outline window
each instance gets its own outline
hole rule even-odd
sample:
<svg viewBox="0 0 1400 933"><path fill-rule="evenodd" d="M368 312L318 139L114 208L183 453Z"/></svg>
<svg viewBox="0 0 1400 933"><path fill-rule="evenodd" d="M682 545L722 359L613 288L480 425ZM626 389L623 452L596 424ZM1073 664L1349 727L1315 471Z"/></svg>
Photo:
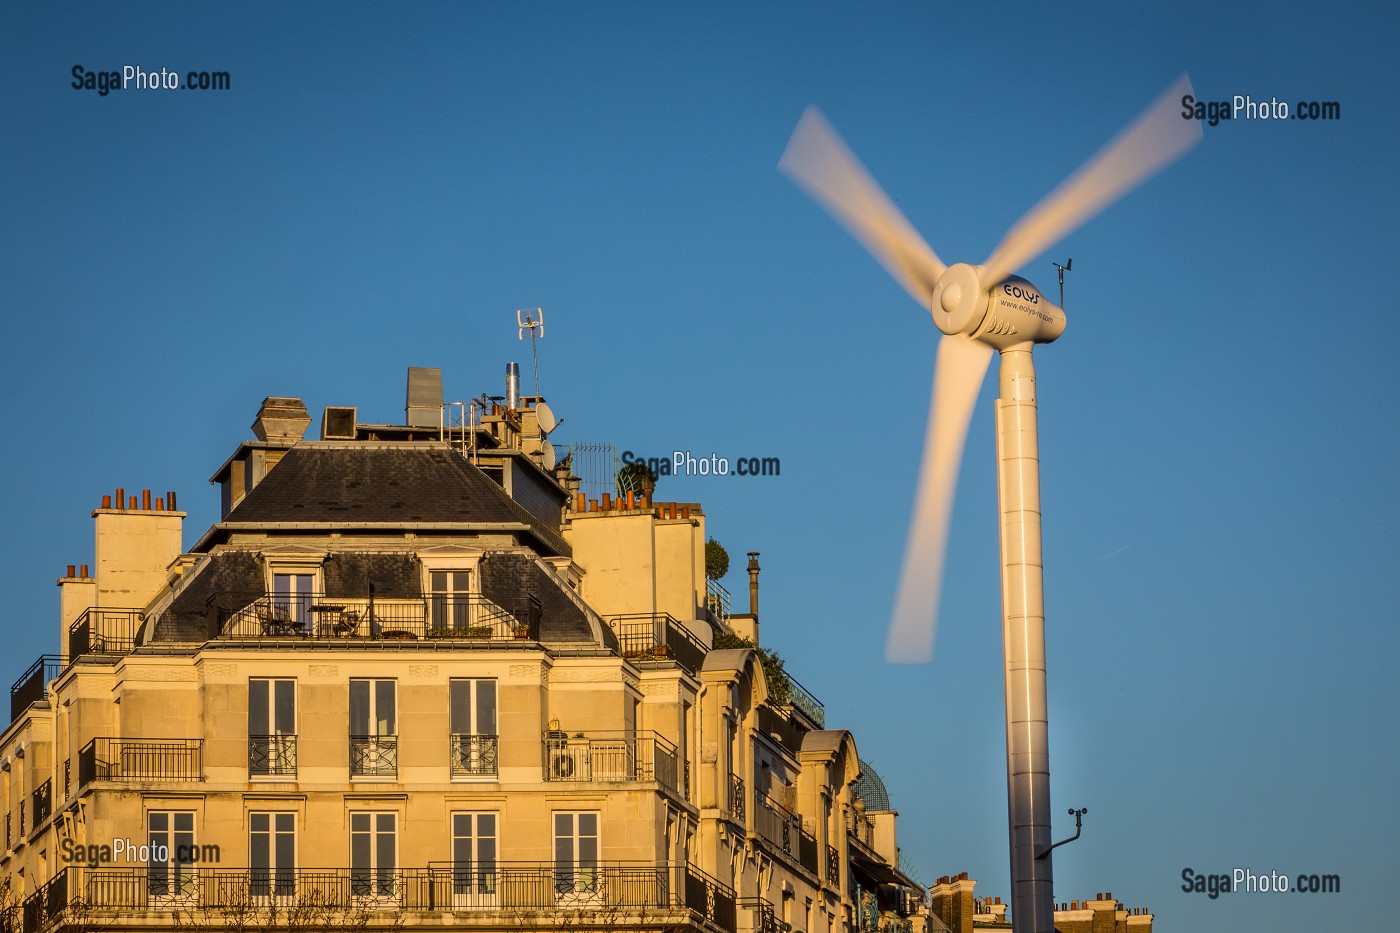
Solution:
<svg viewBox="0 0 1400 933"><path fill-rule="evenodd" d="M494 906L496 902L497 816L493 813L453 813L452 818L452 902L454 906Z"/></svg>
<svg viewBox="0 0 1400 933"><path fill-rule="evenodd" d="M397 777L396 694L396 683L392 680L351 679L350 684L350 763L352 776Z"/></svg>
<svg viewBox="0 0 1400 933"><path fill-rule="evenodd" d="M273 605L276 615L298 625L307 625L310 620L310 608L313 597L316 574L301 572L273 572Z"/></svg>
<svg viewBox="0 0 1400 933"><path fill-rule="evenodd" d="M260 899L280 899L293 897L295 893L295 812L255 812L249 814L249 842L250 896Z"/></svg>
<svg viewBox="0 0 1400 933"><path fill-rule="evenodd" d="M496 680L486 680L451 679L449 688L452 777L495 776L498 770L497 757Z"/></svg>
<svg viewBox="0 0 1400 933"><path fill-rule="evenodd" d="M351 840L351 892L355 897L369 899L392 898L396 892L396 828L397 814L385 812L355 812L350 814Z"/></svg>
<svg viewBox="0 0 1400 933"><path fill-rule="evenodd" d="M431 616L431 628L440 630L451 629L462 630L471 627L470 572L465 570L434 570L429 572Z"/></svg>
<svg viewBox="0 0 1400 933"><path fill-rule="evenodd" d="M249 773L253 776L295 776L297 772L296 715L296 681L289 679L251 679L249 683L248 714L249 760Z"/></svg>
<svg viewBox="0 0 1400 933"><path fill-rule="evenodd" d="M556 895L560 906L582 906L601 898L598 880L599 834L599 815L595 812L555 812L554 817L555 876Z"/></svg>
<svg viewBox="0 0 1400 933"><path fill-rule="evenodd" d="M198 856L195 844L195 813L188 811L148 811L148 832L149 858L147 876L149 897L154 901L169 903L195 897L195 862Z"/></svg>

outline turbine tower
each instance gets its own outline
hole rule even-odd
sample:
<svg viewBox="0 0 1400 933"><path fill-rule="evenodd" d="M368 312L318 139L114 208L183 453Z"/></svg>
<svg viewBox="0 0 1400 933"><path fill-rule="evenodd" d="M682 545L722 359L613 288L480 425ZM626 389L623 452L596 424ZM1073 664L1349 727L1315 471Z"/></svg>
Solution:
<svg viewBox="0 0 1400 933"><path fill-rule="evenodd" d="M1040 498L1036 396L1032 347L1055 340L1065 329L1065 315L1029 282L1011 273L1046 251L1122 195L1185 153L1201 139L1200 122L1181 118L1179 100L1194 92L1184 74L1130 125L1031 210L1006 235L983 265L944 265L846 147L818 110L807 108L778 166L850 231L931 316L941 333L917 491L887 646L888 660L914 662L931 660L947 540L958 471L974 404L994 351L1001 355L1000 390L996 410L1012 919L1015 933L1053 933L1053 899Z"/></svg>

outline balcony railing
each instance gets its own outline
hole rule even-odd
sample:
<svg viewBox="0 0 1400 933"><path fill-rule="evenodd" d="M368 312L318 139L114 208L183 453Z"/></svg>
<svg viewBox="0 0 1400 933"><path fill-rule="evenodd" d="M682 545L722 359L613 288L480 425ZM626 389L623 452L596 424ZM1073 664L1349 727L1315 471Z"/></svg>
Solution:
<svg viewBox="0 0 1400 933"><path fill-rule="evenodd" d="M729 791L729 809L732 816L738 823L743 824L746 816L745 781L737 775L731 775Z"/></svg>
<svg viewBox="0 0 1400 933"><path fill-rule="evenodd" d="M263 594L240 598L226 595L214 598L220 637L228 639L307 638L401 640L432 639L461 639L468 642L511 639L538 640L542 609L538 600L528 596L503 605L479 595L463 593L407 598L343 597L326 594Z"/></svg>
<svg viewBox="0 0 1400 933"><path fill-rule="evenodd" d="M137 636L144 617L140 609L126 609L92 608L83 612L69 627L69 658L73 659L86 654L120 655L129 653L135 648Z"/></svg>
<svg viewBox="0 0 1400 933"><path fill-rule="evenodd" d="M32 828L38 828L45 824L52 814L53 801L52 792L52 779L47 779L32 792Z"/></svg>
<svg viewBox="0 0 1400 933"><path fill-rule="evenodd" d="M281 734L277 735L249 735L249 774L256 776L283 776L294 777L297 773L297 736L293 734Z"/></svg>
<svg viewBox="0 0 1400 933"><path fill-rule="evenodd" d="M839 853L836 847L829 844L826 844L826 879L830 885L834 887L839 885L840 869Z"/></svg>
<svg viewBox="0 0 1400 933"><path fill-rule="evenodd" d="M657 660L673 660L691 674L695 674L703 663L707 650L702 642L677 620L667 613L627 614L611 616L606 620L618 639L621 652L624 657L638 661Z"/></svg>
<svg viewBox="0 0 1400 933"><path fill-rule="evenodd" d="M598 912L598 927L634 923L674 928L697 920L731 933L736 930L736 892L691 864L604 863L562 866L551 863L499 862L487 865L430 864L427 868L374 869L348 868L269 870L197 868L182 872L177 884L169 876L142 868L61 868L56 876L23 902L17 924L12 920L8 928L39 931L61 922L69 908L76 908L91 922L136 911L174 908L196 917L208 910L211 923L234 908L309 907L325 914L305 916L314 926L331 925L335 912L369 910L457 912L488 917L493 911L509 916L509 922L539 929L558 928L558 909L580 914Z"/></svg>
<svg viewBox="0 0 1400 933"><path fill-rule="evenodd" d="M125 739L101 737L90 741L79 750L79 787L94 781L144 782L153 781L202 781L202 739Z"/></svg>
<svg viewBox="0 0 1400 933"><path fill-rule="evenodd" d="M451 777L471 777L496 776L498 772L498 737L494 735L464 734L452 734L450 738Z"/></svg>
<svg viewBox="0 0 1400 933"><path fill-rule="evenodd" d="M755 828L760 836L777 849L787 855L797 855L798 839L801 830L801 822L797 816L766 794L758 794L756 801Z"/></svg>
<svg viewBox="0 0 1400 933"><path fill-rule="evenodd" d="M671 797L684 800L682 766L676 747L655 733L594 732L570 738L560 733L546 734L544 741L544 775L546 781L607 783L656 781Z"/></svg>
<svg viewBox="0 0 1400 933"><path fill-rule="evenodd" d="M11 722L17 719L30 705L47 697L47 684L60 673L60 657L56 655L42 655L16 680L11 689Z"/></svg>
<svg viewBox="0 0 1400 933"><path fill-rule="evenodd" d="M788 690L784 703L793 706L808 717L818 729L823 729L825 724L824 705L809 691L804 687L789 673L784 671L788 684Z"/></svg>
<svg viewBox="0 0 1400 933"><path fill-rule="evenodd" d="M396 734L385 736L350 736L350 772L352 776L365 777L396 777L398 744Z"/></svg>
<svg viewBox="0 0 1400 933"><path fill-rule="evenodd" d="M729 592L718 580L707 578L706 584L706 607L712 616L723 622L727 622L731 613L731 596Z"/></svg>
<svg viewBox="0 0 1400 933"><path fill-rule="evenodd" d="M742 910L746 909L752 911L752 921L751 928L754 933L783 933L783 925L779 922L776 910L772 902L762 897L740 898L736 905Z"/></svg>

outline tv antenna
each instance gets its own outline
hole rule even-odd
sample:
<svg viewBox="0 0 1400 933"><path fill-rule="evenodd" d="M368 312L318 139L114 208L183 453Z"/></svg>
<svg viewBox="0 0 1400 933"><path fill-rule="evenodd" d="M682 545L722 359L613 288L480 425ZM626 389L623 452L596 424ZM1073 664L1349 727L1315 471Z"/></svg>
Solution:
<svg viewBox="0 0 1400 933"><path fill-rule="evenodd" d="M519 339L524 341L528 329L532 345L532 352L535 382L535 397L540 396L539 385L537 341L543 337L543 320L541 307L533 309L517 309L517 320L519 328Z"/></svg>

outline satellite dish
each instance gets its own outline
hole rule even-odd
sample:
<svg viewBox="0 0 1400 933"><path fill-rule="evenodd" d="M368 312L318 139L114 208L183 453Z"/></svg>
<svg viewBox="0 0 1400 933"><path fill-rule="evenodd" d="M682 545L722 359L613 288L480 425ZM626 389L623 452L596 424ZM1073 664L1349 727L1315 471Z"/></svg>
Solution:
<svg viewBox="0 0 1400 933"><path fill-rule="evenodd" d="M542 435L547 435L557 427L558 422L548 405L545 402L541 401L536 404L535 409L537 417L537 421Z"/></svg>
<svg viewBox="0 0 1400 933"><path fill-rule="evenodd" d="M557 456L553 445L547 440L543 440L541 450L542 464L546 470L553 470L557 463Z"/></svg>

